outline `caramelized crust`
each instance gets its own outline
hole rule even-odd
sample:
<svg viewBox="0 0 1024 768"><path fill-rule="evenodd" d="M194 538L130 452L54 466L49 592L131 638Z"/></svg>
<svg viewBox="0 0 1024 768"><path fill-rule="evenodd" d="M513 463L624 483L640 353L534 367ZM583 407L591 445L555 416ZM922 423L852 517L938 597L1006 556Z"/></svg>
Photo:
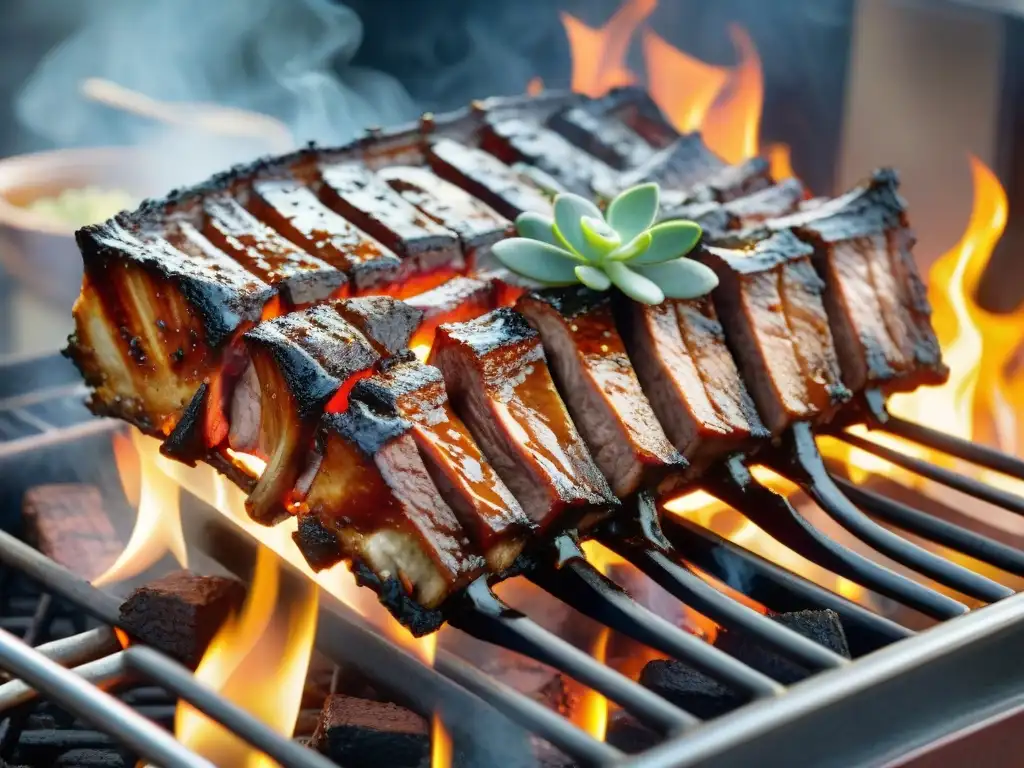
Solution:
<svg viewBox="0 0 1024 768"><path fill-rule="evenodd" d="M312 190L293 180L263 180L255 182L248 203L251 212L276 231L307 252L345 273L354 291L364 291L385 286L392 281L401 264L396 255L369 235L359 230L321 202Z"/></svg>
<svg viewBox="0 0 1024 768"><path fill-rule="evenodd" d="M414 344L430 345L438 326L443 323L462 322L473 319L498 307L500 291L496 281L491 279L480 279L460 276L452 279L434 289L408 298L407 303L423 312L423 320L414 338Z"/></svg>
<svg viewBox="0 0 1024 768"><path fill-rule="evenodd" d="M575 423L583 436L598 466L607 478L615 495L623 499L643 487L653 487L671 470L682 468L687 463L670 442L658 421L640 384L615 325L609 295L596 293L585 288L566 288L529 294L520 299L516 306L539 332L557 384Z"/></svg>
<svg viewBox="0 0 1024 768"><path fill-rule="evenodd" d="M346 275L320 259L308 254L252 216L239 202L227 196L217 195L205 199L203 203L204 220L202 235L214 246L230 256L247 270L269 284L277 287L285 300L293 307L301 307L343 292L347 286ZM180 247L187 247L183 241Z"/></svg>
<svg viewBox="0 0 1024 768"><path fill-rule="evenodd" d="M440 326L431 356L431 363L440 368L454 406L501 477L541 531L572 526L617 501L581 439L552 381L537 334L521 315L509 309L499 309L469 322Z"/></svg>
<svg viewBox="0 0 1024 768"><path fill-rule="evenodd" d="M74 361L93 390L89 405L96 414L121 417L149 434L161 437L170 432L188 403L206 377L218 367L237 335L258 320L264 311L274 312L274 290L217 250L187 256L160 238L145 240L114 219L106 224L87 227L75 234L83 256L85 274L81 293L73 310L75 325L66 353Z"/></svg>

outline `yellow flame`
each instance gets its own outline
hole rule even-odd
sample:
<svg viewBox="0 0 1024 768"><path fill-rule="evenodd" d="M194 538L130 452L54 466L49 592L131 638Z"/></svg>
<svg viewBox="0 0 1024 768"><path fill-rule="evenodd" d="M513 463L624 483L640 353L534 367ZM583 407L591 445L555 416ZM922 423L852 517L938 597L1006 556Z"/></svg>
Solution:
<svg viewBox="0 0 1024 768"><path fill-rule="evenodd" d="M435 714L432 719L431 728L431 768L448 768L452 765L453 749L451 738L439 716Z"/></svg>
<svg viewBox="0 0 1024 768"><path fill-rule="evenodd" d="M92 581L95 586L103 586L138 575L170 551L182 568L188 565L187 550L181 527L179 486L158 468L158 460L163 458L159 453L159 442L133 429L131 442L138 459L139 482L122 479L127 495L131 495L129 489L138 487L138 504L136 522L128 543L120 555L108 570ZM119 459L118 470L128 474L136 463ZM115 455L123 455L126 450L125 443L115 444Z"/></svg>
<svg viewBox="0 0 1024 768"><path fill-rule="evenodd" d="M792 151L789 145L781 143L773 143L764 148L764 154L769 163L771 176L777 180L783 180L789 178L796 178L792 163Z"/></svg>
<svg viewBox="0 0 1024 768"><path fill-rule="evenodd" d="M708 64L685 53L669 43L653 31L644 29L642 38L649 93L671 123L681 134L700 130L708 111L729 79L729 69Z"/></svg>
<svg viewBox="0 0 1024 768"><path fill-rule="evenodd" d="M277 733L291 737L299 710L316 628L318 593L314 584L303 579L282 581L280 561L272 551L260 546L256 566L246 602L240 614L229 618L215 636L196 670L196 678L251 714ZM228 765L243 768L269 768L277 764L185 702L180 702L176 712L175 735L180 742L217 765Z"/></svg>
<svg viewBox="0 0 1024 768"><path fill-rule="evenodd" d="M748 33L740 25L732 24L729 28L729 33L738 56L739 62L730 74L728 84L708 111L701 128L705 141L712 150L731 165L756 156L759 149L759 135L764 96L763 76L760 58Z"/></svg>
<svg viewBox="0 0 1024 768"><path fill-rule="evenodd" d="M633 83L636 76L626 67L626 57L632 36L637 27L653 12L657 5L657 0L626 0L604 26L594 29L567 13L560 14L569 41L572 60L572 78L571 87L574 92L596 97L604 95L609 89Z"/></svg>

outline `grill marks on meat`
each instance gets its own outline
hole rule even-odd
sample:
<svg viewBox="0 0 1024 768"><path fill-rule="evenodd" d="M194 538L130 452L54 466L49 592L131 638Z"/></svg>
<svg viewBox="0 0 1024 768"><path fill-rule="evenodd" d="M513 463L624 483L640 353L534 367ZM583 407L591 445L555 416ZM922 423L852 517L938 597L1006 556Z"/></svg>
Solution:
<svg viewBox="0 0 1024 768"><path fill-rule="evenodd" d="M456 416L449 403L441 373L437 368L421 363L410 353L383 363L380 372L359 384L356 397L371 403L376 409L395 413L411 423L411 432L426 466L445 500L453 510L472 541L484 555L490 572L499 572L509 567L521 550L533 525L511 493L486 459L461 420Z"/></svg>
<svg viewBox="0 0 1024 768"><path fill-rule="evenodd" d="M525 296L518 301L517 307L540 333L556 382L577 427L583 436L598 466L607 478L616 497L627 497L643 486L653 487L670 471L685 466L685 460L669 441L641 387L615 324L609 295L596 293L584 287L543 291Z"/></svg>
<svg viewBox="0 0 1024 768"><path fill-rule="evenodd" d="M633 302L623 302L619 318L627 348L642 387L669 439L691 464L688 476L694 476L711 462L727 453L742 451L755 446L759 440L768 436L725 342L724 333L709 298L690 300L667 300L660 305L648 306Z"/></svg>
<svg viewBox="0 0 1024 768"><path fill-rule="evenodd" d="M396 278L402 280L414 274L425 275L436 273L451 275L464 269L465 265L457 235L418 210L369 169L354 163L321 166L320 196L324 203L347 219L360 229L368 233L400 256L404 267Z"/></svg>
<svg viewBox="0 0 1024 768"><path fill-rule="evenodd" d="M320 201L313 191L294 180L263 180L254 182L248 202L249 210L265 223L299 247L345 273L354 291L363 291L390 283L401 265L398 257L375 239L355 227Z"/></svg>
<svg viewBox="0 0 1024 768"><path fill-rule="evenodd" d="M549 175L565 190L589 197L594 189L607 188L617 174L611 167L569 143L565 138L551 130L519 118L504 118L489 120L483 130L480 146L506 163L525 163Z"/></svg>
<svg viewBox="0 0 1024 768"><path fill-rule="evenodd" d="M707 247L698 257L715 271L721 283L714 293L714 301L732 349L767 427L775 435L795 421L811 420L830 415L835 407L848 399L850 394L841 383L837 361L820 296L823 286L810 265L811 248L798 240L788 231L751 244L741 251Z"/></svg>
<svg viewBox="0 0 1024 768"><path fill-rule="evenodd" d="M247 508L252 518L264 523L276 523L288 516L288 505L320 416L328 405L343 409L347 404L347 393L360 375L367 375L379 357L372 345L330 305L322 305L264 322L243 336L258 389L254 390L251 373L244 375L241 384L235 389L232 407L232 437L259 435L257 445L232 444L236 450L257 452L267 458L267 467L247 501ZM252 422L258 419L258 429L253 431Z"/></svg>
<svg viewBox="0 0 1024 768"><path fill-rule="evenodd" d="M770 223L773 228L792 227L797 234L815 247L814 265L826 284L825 302L846 385L855 391L877 385L887 392L912 390L920 385L944 382L949 375L930 321L930 307L910 251L913 238L908 229L903 203L897 193L898 180L892 171L878 171L868 182L837 199Z"/></svg>
<svg viewBox="0 0 1024 768"><path fill-rule="evenodd" d="M380 170L379 175L408 202L434 221L458 234L467 264L471 266L487 254L494 243L514 234L511 222L489 206L455 185L440 178L427 168L408 166L392 166Z"/></svg>
<svg viewBox="0 0 1024 768"><path fill-rule="evenodd" d="M482 572L483 560L469 549L466 534L449 505L442 499L423 461L412 432L412 423L391 409L381 409L378 402L369 403L355 390L345 413L325 415L318 437L324 455L307 495L295 540L313 568L323 569L347 557L362 562L382 581L394 580L423 608L434 608Z"/></svg>
<svg viewBox="0 0 1024 768"><path fill-rule="evenodd" d="M217 250L186 255L161 238L145 240L116 220L80 230L76 236L83 258L85 275L80 295L73 309L75 327L67 351L93 390L89 405L95 413L123 418L151 435L163 436L169 433L205 377L217 367L239 334L258 320L264 311L276 312L274 290Z"/></svg>
<svg viewBox="0 0 1024 768"><path fill-rule="evenodd" d="M501 477L540 530L583 523L617 501L581 439L553 383L538 336L522 316L510 309L499 309L466 323L440 326L430 361L440 369L457 411Z"/></svg>
<svg viewBox="0 0 1024 768"><path fill-rule="evenodd" d="M242 265L247 270L269 284L278 287L281 294L290 305L296 307L305 306L343 292L348 285L345 274L324 261L305 252L254 217L238 201L226 196L211 196L203 201L204 220L202 234L208 241Z"/></svg>
<svg viewBox="0 0 1024 768"><path fill-rule="evenodd" d="M519 214L530 211L545 214L552 213L552 202L537 186L489 153L451 140L442 138L432 141L427 148L427 162L437 175L467 191L510 220L514 220Z"/></svg>

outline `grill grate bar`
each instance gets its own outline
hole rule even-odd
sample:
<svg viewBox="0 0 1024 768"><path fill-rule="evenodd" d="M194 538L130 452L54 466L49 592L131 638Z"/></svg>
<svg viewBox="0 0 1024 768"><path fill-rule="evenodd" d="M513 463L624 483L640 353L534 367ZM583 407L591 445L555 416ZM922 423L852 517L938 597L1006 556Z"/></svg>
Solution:
<svg viewBox="0 0 1024 768"><path fill-rule="evenodd" d="M874 492L861 488L846 480L833 476L834 481L848 497L871 514L904 530L921 536L1018 576L1024 576L1024 553L992 538L970 531Z"/></svg>
<svg viewBox="0 0 1024 768"><path fill-rule="evenodd" d="M692 634L675 626L638 603L615 583L601 574L583 558L583 554L577 549L576 554L552 567L540 567L528 573L530 580L581 613L613 629L693 667L733 689L758 697L778 695L785 690L782 686Z"/></svg>
<svg viewBox="0 0 1024 768"><path fill-rule="evenodd" d="M43 694L58 701L77 716L115 737L156 765L172 765L184 768L213 768L212 764L192 753L173 738L173 736L127 706L31 648L6 631L0 630L0 666L14 673Z"/></svg>
<svg viewBox="0 0 1024 768"><path fill-rule="evenodd" d="M912 543L904 539L875 522L855 506L833 483L817 450L813 435L808 424L796 424L788 433L783 455L774 457L772 467L805 489L826 513L853 535L893 560L959 592L987 602L995 602L1013 594L1012 590ZM968 611L963 604L951 601L959 607L958 614Z"/></svg>
<svg viewBox="0 0 1024 768"><path fill-rule="evenodd" d="M837 432L834 436L850 445L873 454L920 476L949 487L1019 515L1024 515L1024 497L994 487L960 473L937 466L929 462L903 454L895 450L847 432Z"/></svg>
<svg viewBox="0 0 1024 768"><path fill-rule="evenodd" d="M797 553L820 566L871 590L928 615L941 617L954 608L949 598L852 550L824 534L802 516L786 498L756 481L739 456L727 461L723 470L707 478L706 482L709 492L731 505L767 533Z"/></svg>

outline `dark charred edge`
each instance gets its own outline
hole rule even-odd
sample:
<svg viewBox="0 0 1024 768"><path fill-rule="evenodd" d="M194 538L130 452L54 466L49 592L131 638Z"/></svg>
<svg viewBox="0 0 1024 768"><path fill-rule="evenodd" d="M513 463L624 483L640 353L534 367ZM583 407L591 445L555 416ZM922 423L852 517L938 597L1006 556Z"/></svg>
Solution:
<svg viewBox="0 0 1024 768"><path fill-rule="evenodd" d="M375 398L373 390L367 391L364 380L357 384L350 393L348 409L343 413L325 414L321 422L321 429L335 432L352 444L365 456L372 459L388 442L408 432L412 427L412 423L402 417ZM373 405L383 405L380 409L375 409Z"/></svg>
<svg viewBox="0 0 1024 768"><path fill-rule="evenodd" d="M368 296L364 297L341 300L334 304L335 309L346 321L358 330L384 355L393 355L407 349L413 335L422 322L424 315L424 311L406 302L386 296Z"/></svg>
<svg viewBox="0 0 1024 768"><path fill-rule="evenodd" d="M492 278L482 278L463 276L457 276L437 287L405 299L406 303L422 312L424 321L458 311L462 306L479 300L490 307L496 303L496 295L498 291L497 281Z"/></svg>
<svg viewBox="0 0 1024 768"><path fill-rule="evenodd" d="M808 236L819 242L829 244L855 238L877 234L893 229L908 227L905 202L898 192L899 180L897 172L892 169L878 169L866 180L845 194L806 211L769 222L767 226L772 229L792 229L802 236Z"/></svg>
<svg viewBox="0 0 1024 768"><path fill-rule="evenodd" d="M247 163L237 164L197 184L172 190L163 197L144 200L134 211L120 213L117 217L138 226L159 223L171 212L185 208L209 194L230 191L257 178L290 178L293 168L315 163L325 158L362 160L372 164L375 155L384 152L396 152L404 148L417 148L430 135L450 135L457 140L474 140L486 114L509 114L524 111L545 119L551 112L585 98L565 91L552 90L533 97L524 95L496 97L475 101L466 107L438 115L428 114L417 120L385 130L370 127L362 136L347 144L335 146L321 146L313 142L286 154L262 157Z"/></svg>
<svg viewBox="0 0 1024 768"><path fill-rule="evenodd" d="M444 383L441 371L437 368L421 362L410 352L382 361L381 368L384 372L400 370L399 375L393 377L389 385L383 385L375 376L361 381L353 388L352 396L367 404L371 408L380 413L398 415L399 398L433 384Z"/></svg>
<svg viewBox="0 0 1024 768"><path fill-rule="evenodd" d="M770 165L764 158L756 157L739 164L721 168L696 184L690 196L693 201L700 202L712 201L725 203L769 189L774 182L770 174Z"/></svg>
<svg viewBox="0 0 1024 768"><path fill-rule="evenodd" d="M742 222L739 217L717 202L692 202L670 203L663 206L658 218L659 221L684 220L693 221L700 225L703 231L705 241L717 242L722 239L730 237L733 233L741 228Z"/></svg>
<svg viewBox="0 0 1024 768"><path fill-rule="evenodd" d="M246 274L246 285L231 286L215 280L202 280L193 276L173 274L161 258L161 254L172 263L184 257L168 243L162 240L144 241L137 237L128 220L119 216L103 224L88 226L77 231L75 235L76 242L82 254L86 275L102 274L111 264L120 261L119 254L128 255L132 264L161 278L175 281L185 299L199 314L208 347L218 348L233 335L238 328L247 322L255 322L260 318L263 308L276 293L275 289L239 267L239 274ZM94 286L94 290L102 292L102 287Z"/></svg>
<svg viewBox="0 0 1024 768"><path fill-rule="evenodd" d="M672 190L684 191L694 188L710 179L717 173L730 167L708 147L700 133L692 132L676 137L674 141L658 151L643 164L629 172L621 174L615 181L618 187L623 189L637 184L655 181ZM608 196L620 190L600 189L601 194ZM716 200L712 197L707 197L699 201Z"/></svg>
<svg viewBox="0 0 1024 768"><path fill-rule="evenodd" d="M337 534L326 527L316 514L300 514L298 517L297 530L292 536L293 540L308 564L316 573L332 567L341 562L344 558L342 546Z"/></svg>
<svg viewBox="0 0 1024 768"><path fill-rule="evenodd" d="M795 259L811 258L814 252L813 247L800 239L790 230L780 230L772 232L762 230L748 233L748 238L735 237L730 243L730 248L711 246L705 247L706 254L722 260L731 270L739 274L753 274L773 269L779 265ZM700 253L694 255L699 259Z"/></svg>
<svg viewBox="0 0 1024 768"><path fill-rule="evenodd" d="M547 125L574 145L619 171L626 171L641 164L655 152L656 148L617 115L607 110L603 99L571 106L554 114Z"/></svg>
<svg viewBox="0 0 1024 768"><path fill-rule="evenodd" d="M587 313L596 308L603 306L612 307L612 300L610 292L598 292L582 286L570 286L572 287L546 289L530 292L527 297L548 305L565 318L570 320Z"/></svg>
<svg viewBox="0 0 1024 768"><path fill-rule="evenodd" d="M408 595L398 579L393 577L383 581L360 561L353 561L351 569L357 585L370 588L377 594L379 602L388 610L391 615L410 631L414 637L421 637L439 630L447 620L446 602L436 609L426 609Z"/></svg>
<svg viewBox="0 0 1024 768"><path fill-rule="evenodd" d="M533 340L538 338L537 332L523 315L511 308L500 308L472 320L461 323L443 324L438 329L453 340L470 348L476 355L481 357L496 349L504 346Z"/></svg>
<svg viewBox="0 0 1024 768"><path fill-rule="evenodd" d="M795 178L787 178L769 187L745 196L736 198L724 204L724 208L742 221L750 217L759 217L765 220L787 215L796 210L799 204L805 197L806 189L802 182Z"/></svg>
<svg viewBox="0 0 1024 768"><path fill-rule="evenodd" d="M205 428L210 396L210 384L204 380L193 396L171 433L163 442L160 447L161 454L193 468L198 461L207 459L210 451L205 438Z"/></svg>

